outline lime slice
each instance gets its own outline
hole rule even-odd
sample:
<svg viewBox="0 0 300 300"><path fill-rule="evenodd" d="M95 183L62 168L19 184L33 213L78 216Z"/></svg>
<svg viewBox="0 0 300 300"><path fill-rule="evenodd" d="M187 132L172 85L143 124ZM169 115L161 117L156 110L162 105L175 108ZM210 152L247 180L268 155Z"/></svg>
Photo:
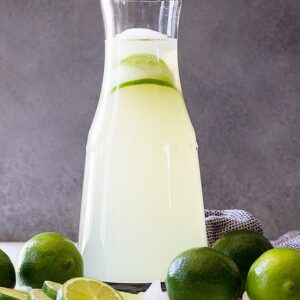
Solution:
<svg viewBox="0 0 300 300"><path fill-rule="evenodd" d="M122 296L118 292L108 285L100 281L92 279L84 278L75 278L66 282L57 296L57 300L123 300Z"/></svg>
<svg viewBox="0 0 300 300"><path fill-rule="evenodd" d="M120 292L120 293L124 300L140 300L141 298L141 296L137 294L126 293L124 292Z"/></svg>
<svg viewBox="0 0 300 300"><path fill-rule="evenodd" d="M29 292L29 300L51 300L51 298L46 295L42 290L38 289L34 289Z"/></svg>
<svg viewBox="0 0 300 300"><path fill-rule="evenodd" d="M143 73L148 77L158 79L172 83L174 82L174 78L172 73L170 69L166 63L160 58L154 55L148 54L135 54L137 55L133 55L129 56L121 61L121 65L123 65L135 68L141 73Z"/></svg>
<svg viewBox="0 0 300 300"><path fill-rule="evenodd" d="M112 93L118 89L138 84L156 84L165 86L173 88L176 88L173 73L165 62L160 58L154 55L150 54L136 54L127 57L121 61L119 65L116 68L113 75L112 78L118 81L113 84Z"/></svg>
<svg viewBox="0 0 300 300"><path fill-rule="evenodd" d="M117 90L122 88L136 85L149 84L164 86L176 89L176 88L173 84L166 81L156 79L148 78L144 78L146 79L135 80L124 82L116 86L112 89L112 92L114 92Z"/></svg>
<svg viewBox="0 0 300 300"><path fill-rule="evenodd" d="M0 299L3 300L27 300L28 298L28 293L12 289L6 288L1 287L0 290Z"/></svg>
<svg viewBox="0 0 300 300"><path fill-rule="evenodd" d="M43 285L42 290L48 297L55 300L58 292L59 290L62 286L61 284L50 281L45 281Z"/></svg>

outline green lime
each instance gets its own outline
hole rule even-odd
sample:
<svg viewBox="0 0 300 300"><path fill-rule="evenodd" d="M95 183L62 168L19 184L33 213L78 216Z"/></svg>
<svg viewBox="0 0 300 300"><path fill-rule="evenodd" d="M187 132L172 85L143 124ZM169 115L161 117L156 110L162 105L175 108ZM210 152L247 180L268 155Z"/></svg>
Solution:
<svg viewBox="0 0 300 300"><path fill-rule="evenodd" d="M85 300L89 299L98 300L123 300L122 295L114 289L108 285L100 281L92 279L84 278L73 278L65 283L62 288L59 292L57 296L57 300Z"/></svg>
<svg viewBox="0 0 300 300"><path fill-rule="evenodd" d="M118 76L115 76L118 81L116 85L112 88L112 93L121 88L124 88L129 86L145 84L160 85L176 89L173 73L166 63L160 58L154 55L148 54L136 54L127 57L121 61L116 70Z"/></svg>
<svg viewBox="0 0 300 300"><path fill-rule="evenodd" d="M0 286L3 287L10 288L14 288L16 283L16 279L15 270L13 264L8 256L5 252L0 249Z"/></svg>
<svg viewBox="0 0 300 300"><path fill-rule="evenodd" d="M172 262L169 268L166 280L166 286L170 300L236 300L240 294L241 290L241 278L237 267L231 259L216 250L204 247L206 248L194 248L186 251L178 255Z"/></svg>
<svg viewBox="0 0 300 300"><path fill-rule="evenodd" d="M256 260L250 269L247 280L247 292L251 300L300 300L300 251L287 248L279 248L270 250L265 253Z"/></svg>
<svg viewBox="0 0 300 300"><path fill-rule="evenodd" d="M21 250L18 261L17 276L18 274L18 282L20 286L29 286L33 288L42 288L44 281L49 280L60 283L63 283L72 278L83 275L83 261L81 255L72 241L60 234L52 232L46 232L38 235L27 241Z"/></svg>
<svg viewBox="0 0 300 300"><path fill-rule="evenodd" d="M49 297L44 293L43 292L43 291L39 289L34 289L29 292L29 300L49 300L53 299Z"/></svg>
<svg viewBox="0 0 300 300"><path fill-rule="evenodd" d="M251 266L257 258L261 256L265 252L273 248L273 247L269 240L259 233L253 231L243 230L236 230L238 231L233 231L224 235L214 243L213 248L221 252L232 259L236 264L240 272L243 281L242 292L246 291L245 290L245 286L248 272Z"/></svg>
<svg viewBox="0 0 300 300"><path fill-rule="evenodd" d="M0 287L0 300L27 300L28 298L28 293L12 289L8 288Z"/></svg>
<svg viewBox="0 0 300 300"><path fill-rule="evenodd" d="M45 281L42 288L43 292L50 298L55 300L58 292L62 286L61 284L55 282L49 281Z"/></svg>

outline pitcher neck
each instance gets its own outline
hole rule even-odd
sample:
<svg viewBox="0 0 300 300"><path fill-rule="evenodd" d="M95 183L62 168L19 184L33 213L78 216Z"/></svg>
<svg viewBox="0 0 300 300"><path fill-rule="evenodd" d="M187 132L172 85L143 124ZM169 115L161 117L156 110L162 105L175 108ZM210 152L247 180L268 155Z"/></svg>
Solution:
<svg viewBox="0 0 300 300"><path fill-rule="evenodd" d="M160 33L170 38L177 38L181 7L181 0L100 0L101 4L105 28L106 40L109 40L113 38L117 35L129 29L135 28L136 29L149 29Z"/></svg>
<svg viewBox="0 0 300 300"><path fill-rule="evenodd" d="M181 8L181 0L101 0L103 16L105 27L106 41L105 68L104 75L103 94L116 90L125 85L144 83L157 83L173 87L180 91L180 85L178 68L177 45L178 28Z"/></svg>

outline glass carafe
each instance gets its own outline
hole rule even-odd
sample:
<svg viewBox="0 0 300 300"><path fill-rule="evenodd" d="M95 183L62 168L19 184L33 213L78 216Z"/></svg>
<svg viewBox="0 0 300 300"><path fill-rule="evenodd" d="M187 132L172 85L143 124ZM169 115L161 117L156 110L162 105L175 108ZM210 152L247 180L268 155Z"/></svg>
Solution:
<svg viewBox="0 0 300 300"><path fill-rule="evenodd" d="M196 137L183 98L180 83L177 56L177 39L181 0L101 0L106 36L105 68L99 104L88 137L81 215L79 246L85 262L85 275L113 283L148 283L157 278L164 281L169 264L174 257L183 250L193 247L206 246L207 243Z"/></svg>

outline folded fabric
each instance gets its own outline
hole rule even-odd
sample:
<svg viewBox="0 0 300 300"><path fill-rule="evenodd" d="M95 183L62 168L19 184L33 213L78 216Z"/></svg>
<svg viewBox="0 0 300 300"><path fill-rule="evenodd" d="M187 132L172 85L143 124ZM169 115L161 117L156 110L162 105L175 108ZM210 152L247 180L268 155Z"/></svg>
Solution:
<svg viewBox="0 0 300 300"><path fill-rule="evenodd" d="M293 231L284 235L277 240L272 242L275 248L292 248L296 249L300 251L300 231Z"/></svg>
<svg viewBox="0 0 300 300"><path fill-rule="evenodd" d="M249 213L243 210L232 209L234 210L205 210L206 225L207 229L208 243L209 246L212 246L216 240L220 238L223 235L234 230L245 229L263 233L263 227L259 220ZM275 248L280 248L285 247L300 250L300 231L294 231L286 234L281 237L277 240L272 242Z"/></svg>
<svg viewBox="0 0 300 300"><path fill-rule="evenodd" d="M244 229L249 230L256 231L263 234L263 227L259 220L246 211L242 210L232 209L234 210L205 210L206 227L207 229L208 245L211 246L223 235L229 232L240 229Z"/></svg>

